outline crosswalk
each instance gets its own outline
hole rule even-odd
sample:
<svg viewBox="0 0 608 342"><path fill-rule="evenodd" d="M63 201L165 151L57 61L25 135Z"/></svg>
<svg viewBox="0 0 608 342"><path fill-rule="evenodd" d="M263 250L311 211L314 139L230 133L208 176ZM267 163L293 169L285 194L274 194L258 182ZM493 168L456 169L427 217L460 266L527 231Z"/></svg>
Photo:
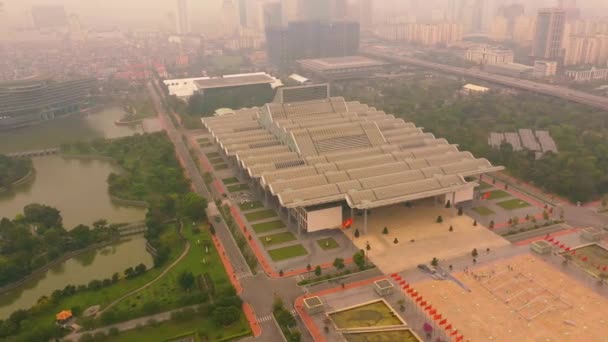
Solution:
<svg viewBox="0 0 608 342"><path fill-rule="evenodd" d="M270 314L260 317L257 317L257 321L260 325L264 323L272 321L273 317L272 314ZM290 314L295 317L296 316L298 315L297 311L294 309L290 311Z"/></svg>

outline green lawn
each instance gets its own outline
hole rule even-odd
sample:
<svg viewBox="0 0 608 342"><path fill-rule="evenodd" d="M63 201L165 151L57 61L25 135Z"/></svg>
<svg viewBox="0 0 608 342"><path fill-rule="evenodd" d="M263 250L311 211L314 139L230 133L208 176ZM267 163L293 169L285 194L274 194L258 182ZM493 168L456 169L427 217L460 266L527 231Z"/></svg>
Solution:
<svg viewBox="0 0 608 342"><path fill-rule="evenodd" d="M280 220L275 220L277 221L271 221L262 223L254 224L252 226L253 230L258 234L268 232L274 230L280 229L285 227L284 223Z"/></svg>
<svg viewBox="0 0 608 342"><path fill-rule="evenodd" d="M339 244L332 238L327 238L318 240L317 239L317 243L322 249L327 250L328 250L340 247L339 246Z"/></svg>
<svg viewBox="0 0 608 342"><path fill-rule="evenodd" d="M236 185L231 185L227 186L227 190L232 193L242 191L249 190L249 186L246 184L234 184Z"/></svg>
<svg viewBox="0 0 608 342"><path fill-rule="evenodd" d="M234 183L239 183L239 180L235 177L229 177L231 178L226 178L222 179L222 181L225 185L236 184Z"/></svg>
<svg viewBox="0 0 608 342"><path fill-rule="evenodd" d="M296 237L290 232L282 232L284 233L280 233L269 235L264 236L259 238L265 247L283 243L296 240Z"/></svg>
<svg viewBox="0 0 608 342"><path fill-rule="evenodd" d="M262 210L250 213L245 214L246 219L251 222L258 221L263 219L272 218L277 216L277 214L274 210L270 209L264 209L266 210Z"/></svg>
<svg viewBox="0 0 608 342"><path fill-rule="evenodd" d="M476 207L471 209L480 215L485 216L494 214L494 212L490 209L486 207L482 206L479 207Z"/></svg>
<svg viewBox="0 0 608 342"><path fill-rule="evenodd" d="M493 186L487 183L482 181L478 187L479 190L485 190L493 187Z"/></svg>
<svg viewBox="0 0 608 342"><path fill-rule="evenodd" d="M172 321L164 322L154 327L145 327L124 332L117 336L111 336L101 341L123 342L144 341L171 341L178 336L192 332L193 334L198 331L199 338L207 337L203 341L212 341L216 342L232 340L241 337L249 335L251 333L246 319L243 314L239 322L227 327L223 327L219 328L212 323L208 317L194 316L190 320L176 322ZM196 339L193 341L201 341L201 339Z"/></svg>
<svg viewBox="0 0 608 342"><path fill-rule="evenodd" d="M276 249L270 250L268 252L271 258L275 261L279 261L288 259L300 256L307 255L308 253L304 247L300 243L295 245L289 246Z"/></svg>
<svg viewBox="0 0 608 342"><path fill-rule="evenodd" d="M510 194L502 190L496 190L489 192L490 194L488 199L492 200L507 197L511 196L510 195ZM487 194L487 192L483 194L482 193L482 197Z"/></svg>
<svg viewBox="0 0 608 342"><path fill-rule="evenodd" d="M246 202L239 205L239 208L243 211L247 211L255 209L263 208L264 205L261 202L257 201L253 201L251 202Z"/></svg>
<svg viewBox="0 0 608 342"><path fill-rule="evenodd" d="M209 159L210 163L215 165L216 164L220 164L224 163L224 160L220 157L214 157L216 158L211 158Z"/></svg>
<svg viewBox="0 0 608 342"><path fill-rule="evenodd" d="M512 200L503 201L495 204L507 210L513 210L528 207L530 206L530 204L524 201L517 199L510 199Z"/></svg>
<svg viewBox="0 0 608 342"><path fill-rule="evenodd" d="M54 324L54 318L56 313L67 308L78 307L84 309L94 305L101 305L102 308L117 298L129 292L142 286L159 275L164 268L154 268L149 270L140 276L129 280L122 280L115 284L95 291L85 291L61 300L56 304L45 307L40 313L34 314L29 316L28 320L36 327L45 327ZM169 241L174 241L175 245L171 252L169 259L165 264L165 267L169 265L176 258L180 255L183 250L175 229L169 229L163 234L161 238ZM115 270L122 275L122 270Z"/></svg>
<svg viewBox="0 0 608 342"><path fill-rule="evenodd" d="M399 319L398 319L390 308L383 301L378 301L376 302L362 305L349 309L329 314L329 316L336 326L337 327L342 329L351 328L363 328L404 325Z"/></svg>
<svg viewBox="0 0 608 342"><path fill-rule="evenodd" d="M209 158L215 158L220 156L221 155L217 152L209 152L211 153L206 153L206 156Z"/></svg>
<svg viewBox="0 0 608 342"><path fill-rule="evenodd" d="M227 164L214 164L213 166L215 170L221 170L229 168Z"/></svg>
<svg viewBox="0 0 608 342"><path fill-rule="evenodd" d="M113 309L118 311L127 312L138 309L147 302L158 302L161 306L167 310L176 308L182 306L179 302L180 296L186 294L179 286L177 281L179 274L186 270L192 272L196 276L208 273L213 281L216 291L221 291L231 286L230 282L219 257L211 241L211 237L205 225L199 234L193 232L191 227L187 225L183 228L183 235L191 242L191 248L188 254L185 258L160 280L144 290L124 300L116 305ZM205 252L205 240L209 250L209 254Z"/></svg>

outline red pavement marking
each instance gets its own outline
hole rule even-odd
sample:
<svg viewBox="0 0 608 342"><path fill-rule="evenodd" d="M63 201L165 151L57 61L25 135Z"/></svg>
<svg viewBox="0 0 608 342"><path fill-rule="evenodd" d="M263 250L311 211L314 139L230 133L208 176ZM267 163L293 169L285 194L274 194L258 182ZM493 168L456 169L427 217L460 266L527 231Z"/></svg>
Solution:
<svg viewBox="0 0 608 342"><path fill-rule="evenodd" d="M223 265L227 272L230 280L236 290L238 294L242 293L243 289L236 277L233 267L227 257L225 253L225 249L219 240L216 236L212 236L212 239L220 257Z"/></svg>
<svg viewBox="0 0 608 342"><path fill-rule="evenodd" d="M343 287L337 287L320 291L312 294L309 294L298 297L295 301L295 308L303 322L309 331L315 342L325 342L327 341L325 337L321 332L319 328L304 309L304 299L316 296L324 296L335 293L371 284L376 281L388 278L385 276L379 276L367 279L347 284Z"/></svg>
<svg viewBox="0 0 608 342"><path fill-rule="evenodd" d="M258 337L262 334L262 330L260 326L257 321L256 316L251 306L247 303L243 303L243 304L242 308L251 328L254 337Z"/></svg>
<svg viewBox="0 0 608 342"><path fill-rule="evenodd" d="M571 228L573 229L564 230L553 233L550 234L551 237L555 237L567 235L575 233L583 229L581 228ZM546 237L542 236L540 237L536 237L529 239L521 241L515 243L515 245L520 246L528 245L536 241L542 240Z"/></svg>

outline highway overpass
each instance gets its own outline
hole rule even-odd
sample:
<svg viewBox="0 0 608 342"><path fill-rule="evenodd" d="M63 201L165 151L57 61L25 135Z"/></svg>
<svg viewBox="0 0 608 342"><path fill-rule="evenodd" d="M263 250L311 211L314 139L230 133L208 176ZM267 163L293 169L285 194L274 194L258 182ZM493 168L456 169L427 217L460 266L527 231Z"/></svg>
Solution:
<svg viewBox="0 0 608 342"><path fill-rule="evenodd" d="M499 75L442 64L435 63L409 57L396 55L386 51L369 48L362 51L363 55L381 59L399 64L408 64L444 72L483 80L496 83L515 88L523 89L588 105L604 110L608 110L608 97L594 95L572 89L510 77Z"/></svg>

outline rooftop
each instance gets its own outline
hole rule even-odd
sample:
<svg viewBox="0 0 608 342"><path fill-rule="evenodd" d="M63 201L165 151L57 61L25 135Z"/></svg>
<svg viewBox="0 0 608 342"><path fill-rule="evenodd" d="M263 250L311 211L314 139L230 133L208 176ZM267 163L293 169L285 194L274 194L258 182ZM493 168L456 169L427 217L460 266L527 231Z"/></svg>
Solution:
<svg viewBox="0 0 608 342"><path fill-rule="evenodd" d="M258 179L262 185L278 198L282 206L290 208L304 207L345 200L351 208L364 209L383 206L450 193L472 187L463 177L482 174L503 169L492 165L488 160L475 158L471 153L459 151L456 145L449 144L445 139L438 139L409 122L355 101L346 102L343 97L328 97L298 102L272 102L261 108L250 108L238 110L233 114L202 119L203 123L209 130L228 156L233 156L252 178ZM303 95L308 88L314 90L320 87L316 85L307 87L295 87Z"/></svg>
<svg viewBox="0 0 608 342"><path fill-rule="evenodd" d="M214 78L201 79L194 81L198 90L203 90L208 89L230 87L251 85L260 84L270 84L275 82L276 80L270 76L266 74L243 74L241 75L230 75L222 77Z"/></svg>
<svg viewBox="0 0 608 342"><path fill-rule="evenodd" d="M349 68L365 67L376 66L381 66L386 64L384 62L361 56L348 56L344 57L334 57L330 58L310 59L299 60L298 63L303 66L319 70L331 70Z"/></svg>

